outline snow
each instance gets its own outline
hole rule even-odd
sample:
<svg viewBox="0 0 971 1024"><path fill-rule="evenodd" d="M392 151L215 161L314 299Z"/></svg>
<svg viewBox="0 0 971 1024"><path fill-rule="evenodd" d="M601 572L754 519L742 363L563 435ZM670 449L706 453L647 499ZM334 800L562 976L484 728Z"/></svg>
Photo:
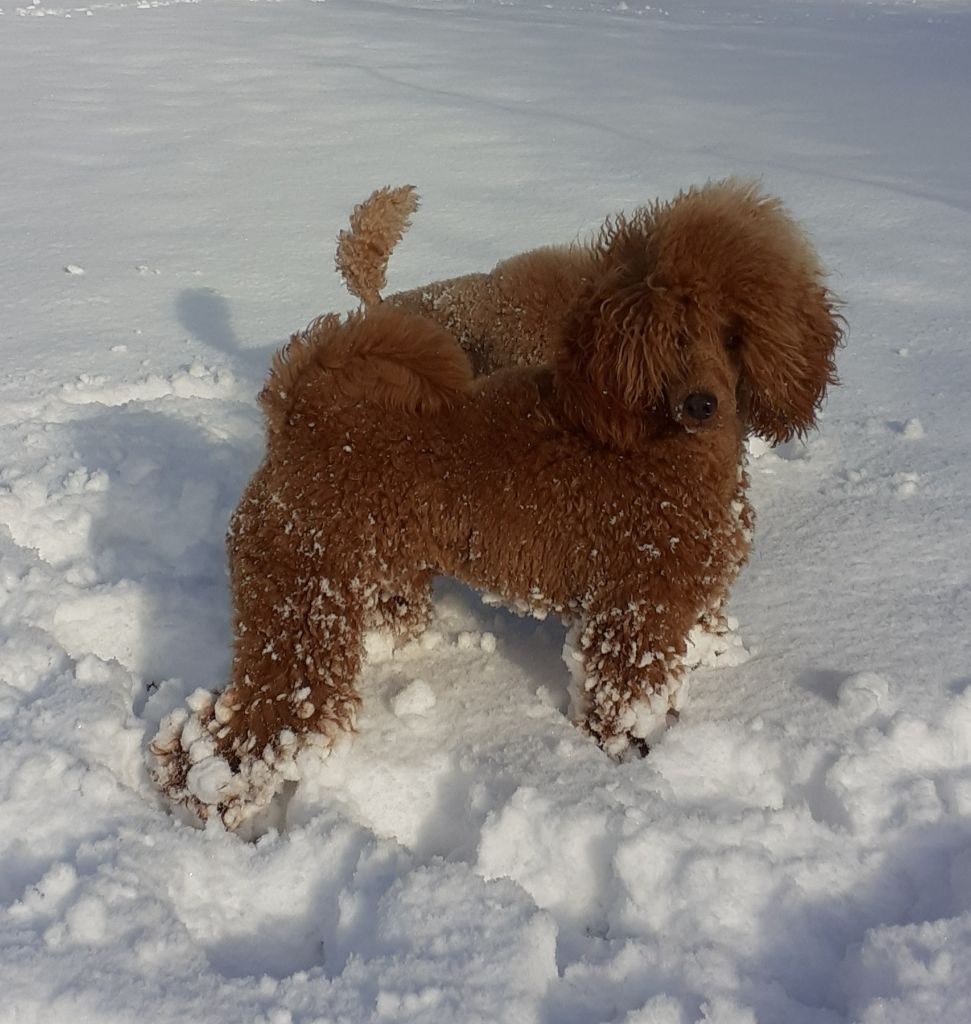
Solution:
<svg viewBox="0 0 971 1024"><path fill-rule="evenodd" d="M971 1019L971 537L969 253L971 249L971 3L844 0L626 0L463 0L38 3L0 7L0 223L0 352L0 1021L19 1024L473 1022L524 1024L964 1024ZM331 269L334 239L354 204L379 185L415 182L424 202L390 267L394 289L489 266L502 256L590 231L607 214L726 174L760 175L808 226L845 302L850 334L819 430L802 443L751 451L756 545L729 607L738 624L720 650L701 652L680 717L643 760L611 761L570 725L566 633L556 621L513 617L448 581L437 585L433 627L417 645L369 649L358 735L325 757L307 757L271 821L245 835L188 827L166 809L145 772L146 745L166 715L227 678L230 629L222 533L263 445L255 399L274 349L317 314L351 305ZM221 769L200 753L195 787L209 794Z"/></svg>
<svg viewBox="0 0 971 1024"><path fill-rule="evenodd" d="M405 686L393 699L391 705L393 713L399 717L410 715L426 715L433 709L436 703L435 691L428 683L421 679L416 678Z"/></svg>

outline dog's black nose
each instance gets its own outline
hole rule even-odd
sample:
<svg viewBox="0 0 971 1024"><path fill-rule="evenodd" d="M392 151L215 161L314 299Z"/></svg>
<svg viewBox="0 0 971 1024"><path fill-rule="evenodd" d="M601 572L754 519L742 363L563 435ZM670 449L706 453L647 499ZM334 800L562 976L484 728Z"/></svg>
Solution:
<svg viewBox="0 0 971 1024"><path fill-rule="evenodd" d="M701 392L689 394L683 404L683 410L685 415L693 420L701 422L710 418L714 415L718 407L718 400L713 394Z"/></svg>

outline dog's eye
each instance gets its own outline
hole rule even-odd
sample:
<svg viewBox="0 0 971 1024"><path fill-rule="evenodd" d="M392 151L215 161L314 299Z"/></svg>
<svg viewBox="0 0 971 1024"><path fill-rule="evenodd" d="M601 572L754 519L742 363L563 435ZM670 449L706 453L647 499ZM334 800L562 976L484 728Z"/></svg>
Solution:
<svg viewBox="0 0 971 1024"><path fill-rule="evenodd" d="M741 331L737 330L733 330L728 332L725 338L725 348L729 351L736 351L741 348L743 341L743 337Z"/></svg>

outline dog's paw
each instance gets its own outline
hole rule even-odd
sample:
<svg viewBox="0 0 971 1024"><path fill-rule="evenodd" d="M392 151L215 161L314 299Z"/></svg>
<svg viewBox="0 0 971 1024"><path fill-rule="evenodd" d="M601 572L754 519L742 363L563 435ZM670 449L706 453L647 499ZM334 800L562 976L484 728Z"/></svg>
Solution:
<svg viewBox="0 0 971 1024"><path fill-rule="evenodd" d="M661 687L647 695L633 701L629 710L632 721L625 734L629 744L645 753L660 740L666 731L677 721L688 694L688 680L684 676L668 679Z"/></svg>
<svg viewBox="0 0 971 1024"><path fill-rule="evenodd" d="M187 708L177 709L164 718L149 748L152 757L151 774L161 790L174 805L184 807L202 823L216 816L228 830L235 830L267 807L286 782L300 779L299 755L312 750L326 753L332 738L326 730L297 732L288 728L280 728L258 749L253 735L234 720L241 710L232 705L226 693L216 696L206 690L197 690L187 699Z"/></svg>
<svg viewBox="0 0 971 1024"><path fill-rule="evenodd" d="M595 738L606 754L619 761L634 760L645 756L677 720L688 693L688 680L683 676L671 676L660 686L650 692L621 703L598 698L601 694L595 694L588 702L586 717L579 722L582 729Z"/></svg>

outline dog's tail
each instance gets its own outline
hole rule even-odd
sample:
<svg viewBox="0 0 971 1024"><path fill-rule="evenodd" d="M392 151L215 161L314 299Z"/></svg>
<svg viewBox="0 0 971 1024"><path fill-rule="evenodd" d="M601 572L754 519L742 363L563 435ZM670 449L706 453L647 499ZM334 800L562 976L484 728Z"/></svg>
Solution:
<svg viewBox="0 0 971 1024"><path fill-rule="evenodd" d="M365 316L363 312L350 313L345 320L333 313L316 319L303 333L294 335L287 346L275 355L260 401L271 435L283 429L299 404L308 412L320 412L367 403L403 413L433 414L454 405L469 389L474 377L467 357L446 329L426 319L379 306Z"/></svg>
<svg viewBox="0 0 971 1024"><path fill-rule="evenodd" d="M359 298L365 307L375 306L381 302L380 291L385 285L387 264L393 250L410 224L410 217L418 208L419 198L414 186L407 185L396 188L385 187L374 192L363 202L355 206L350 218L350 228L340 232L337 243L336 266L350 292Z"/></svg>

